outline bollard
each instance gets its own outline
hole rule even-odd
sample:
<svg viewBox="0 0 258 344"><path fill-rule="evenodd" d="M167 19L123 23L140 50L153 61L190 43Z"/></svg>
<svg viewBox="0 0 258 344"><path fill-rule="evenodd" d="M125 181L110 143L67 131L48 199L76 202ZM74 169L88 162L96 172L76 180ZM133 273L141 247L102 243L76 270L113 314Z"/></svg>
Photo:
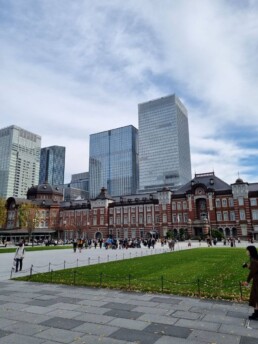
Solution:
<svg viewBox="0 0 258 344"><path fill-rule="evenodd" d="M30 272L30 276L32 276L33 269L33 265L31 265Z"/></svg>

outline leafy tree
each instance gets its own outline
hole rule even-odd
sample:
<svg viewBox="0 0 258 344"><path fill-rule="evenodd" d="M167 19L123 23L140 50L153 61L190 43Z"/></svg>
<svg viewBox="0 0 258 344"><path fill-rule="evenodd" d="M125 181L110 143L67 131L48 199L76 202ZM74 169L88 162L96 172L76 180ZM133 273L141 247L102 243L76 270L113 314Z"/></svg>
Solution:
<svg viewBox="0 0 258 344"><path fill-rule="evenodd" d="M6 201L2 198L0 198L0 228L1 228L5 225L6 221L7 212L6 205Z"/></svg>
<svg viewBox="0 0 258 344"><path fill-rule="evenodd" d="M36 204L30 203L24 203L19 206L18 212L19 224L20 227L25 227L28 231L29 237L29 241L30 243L31 239L32 234L36 227L38 227L39 223L40 213L38 208ZM32 241L32 247L33 245L33 239Z"/></svg>

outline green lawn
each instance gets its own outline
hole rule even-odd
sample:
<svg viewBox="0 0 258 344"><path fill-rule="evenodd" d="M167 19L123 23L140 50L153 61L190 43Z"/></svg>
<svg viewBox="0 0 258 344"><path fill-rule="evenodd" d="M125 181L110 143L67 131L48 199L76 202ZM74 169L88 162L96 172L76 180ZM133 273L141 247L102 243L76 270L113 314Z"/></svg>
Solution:
<svg viewBox="0 0 258 344"><path fill-rule="evenodd" d="M36 246L25 246L25 250L28 251L40 251L49 250L66 249L71 249L71 244L70 246L66 245L54 246L38 246L34 245ZM17 247L7 248L0 248L0 254L8 253L12 253L15 252L18 246Z"/></svg>
<svg viewBox="0 0 258 344"><path fill-rule="evenodd" d="M115 288L151 292L174 293L172 294L236 300L241 300L241 289L243 294L242 300L246 300L251 289L241 288L239 282L245 280L248 273L248 270L242 268L242 264L247 258L245 253L245 249L237 248L202 248L162 254L114 262L58 271L53 271L49 273L37 274L20 279L38 282L67 284L72 285Z"/></svg>

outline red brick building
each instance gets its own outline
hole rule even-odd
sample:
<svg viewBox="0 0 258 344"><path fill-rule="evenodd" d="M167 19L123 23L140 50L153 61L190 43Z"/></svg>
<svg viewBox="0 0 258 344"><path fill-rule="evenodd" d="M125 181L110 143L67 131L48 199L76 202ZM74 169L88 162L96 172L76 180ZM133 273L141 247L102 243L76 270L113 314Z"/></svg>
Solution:
<svg viewBox="0 0 258 344"><path fill-rule="evenodd" d="M64 239L71 239L75 237L88 238L106 238L111 235L119 239L130 238L144 238L151 235L165 237L168 231L178 237L194 237L210 235L211 230L218 230L227 237L231 236L243 238L251 238L258 239L258 183L248 183L238 178L235 183L229 185L211 173L196 174L194 178L176 191L165 188L152 194L136 195L127 197L111 198L103 187L97 199L89 201L81 201L63 202L60 192L54 189L48 184L43 184L28 190L28 200L37 204L40 210L40 220L39 225L35 230L34 234L38 239L50 234L53 236ZM8 237L20 230L17 215L21 201L10 197L7 201L8 214L5 228L0 233L1 237Z"/></svg>

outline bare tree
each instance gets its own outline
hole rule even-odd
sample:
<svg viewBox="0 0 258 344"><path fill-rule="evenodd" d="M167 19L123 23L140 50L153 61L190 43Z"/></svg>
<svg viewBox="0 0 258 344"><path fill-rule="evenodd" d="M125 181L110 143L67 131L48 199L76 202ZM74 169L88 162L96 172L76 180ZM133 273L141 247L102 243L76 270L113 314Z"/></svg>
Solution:
<svg viewBox="0 0 258 344"><path fill-rule="evenodd" d="M33 233L36 227L38 227L39 223L40 213L38 208L37 205L30 203L23 203L19 208L18 213L19 221L19 225L20 227L24 227L27 229L29 237L29 243L30 241ZM32 240L32 247L34 243L34 240Z"/></svg>

